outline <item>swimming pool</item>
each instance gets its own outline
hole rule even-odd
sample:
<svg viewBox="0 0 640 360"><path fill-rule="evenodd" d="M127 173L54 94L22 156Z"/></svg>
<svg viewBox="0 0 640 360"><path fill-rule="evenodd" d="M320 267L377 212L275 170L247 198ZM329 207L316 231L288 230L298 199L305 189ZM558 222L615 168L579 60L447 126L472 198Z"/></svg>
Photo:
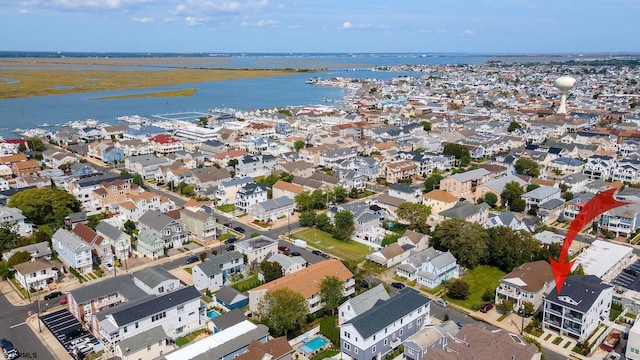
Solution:
<svg viewBox="0 0 640 360"><path fill-rule="evenodd" d="M211 310L207 312L207 316L211 319L212 319L220 315L220 313L219 313L215 310Z"/></svg>
<svg viewBox="0 0 640 360"><path fill-rule="evenodd" d="M303 351L308 354L313 352L324 346L327 342L328 341L323 338L318 336L302 345L300 348Z"/></svg>

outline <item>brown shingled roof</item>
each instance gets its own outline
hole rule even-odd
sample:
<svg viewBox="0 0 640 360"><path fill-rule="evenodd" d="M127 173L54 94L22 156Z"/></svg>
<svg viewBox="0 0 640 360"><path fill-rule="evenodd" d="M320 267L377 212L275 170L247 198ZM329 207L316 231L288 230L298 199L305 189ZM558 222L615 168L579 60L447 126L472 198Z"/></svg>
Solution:
<svg viewBox="0 0 640 360"><path fill-rule="evenodd" d="M73 227L72 232L74 233L84 240L87 244L92 245L99 245L105 239L101 236L100 236L93 230L84 224L82 223L78 223Z"/></svg>
<svg viewBox="0 0 640 360"><path fill-rule="evenodd" d="M517 268L513 269L510 273L504 276L500 281L507 281L511 279L519 278L523 282L527 284L523 286L519 286L521 289L530 292L536 292L543 288L545 283L551 283L554 279L550 263L543 260L533 262L530 262L523 264Z"/></svg>
<svg viewBox="0 0 640 360"><path fill-rule="evenodd" d="M435 189L423 195L423 197L434 200L447 203L455 202L459 199L457 197L443 190L437 189Z"/></svg>

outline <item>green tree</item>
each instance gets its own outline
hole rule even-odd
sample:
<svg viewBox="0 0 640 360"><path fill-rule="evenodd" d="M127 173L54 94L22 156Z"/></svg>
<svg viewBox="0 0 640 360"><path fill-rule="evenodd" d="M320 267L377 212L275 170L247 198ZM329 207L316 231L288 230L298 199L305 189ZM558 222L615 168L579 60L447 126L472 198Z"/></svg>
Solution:
<svg viewBox="0 0 640 360"><path fill-rule="evenodd" d="M425 193L433 190L439 188L440 181L444 178L442 175L436 172L435 172L425 179L424 186Z"/></svg>
<svg viewBox="0 0 640 360"><path fill-rule="evenodd" d="M493 208L496 206L498 199L497 195L491 192L486 192L483 198L486 203Z"/></svg>
<svg viewBox="0 0 640 360"><path fill-rule="evenodd" d="M311 194L311 200L313 208L318 209L322 209L326 207L325 205L326 205L328 199L327 192L324 191L320 189L315 189Z"/></svg>
<svg viewBox="0 0 640 360"><path fill-rule="evenodd" d="M13 248L17 246L17 243L21 236L16 232L15 227L15 223L11 222L6 222L0 225L0 250L4 249L8 250Z"/></svg>
<svg viewBox="0 0 640 360"><path fill-rule="evenodd" d="M326 213L324 213L316 215L315 220L316 225L317 229L329 233L333 233L334 228L329 217L328 217Z"/></svg>
<svg viewBox="0 0 640 360"><path fill-rule="evenodd" d="M431 208L428 206L423 204L408 202L402 202L399 206L396 212L397 216L401 219L409 222L409 227L412 229L422 233L425 233L429 231L429 227L427 223L428 218L431 213Z"/></svg>
<svg viewBox="0 0 640 360"><path fill-rule="evenodd" d="M31 137L26 140L28 148L32 151L35 151L40 152L44 150L45 146L42 140L36 137Z"/></svg>
<svg viewBox="0 0 640 360"><path fill-rule="evenodd" d="M519 198L514 200L513 200L510 205L510 210L514 211L515 212L520 212L524 211L526 207L526 203L523 199Z"/></svg>
<svg viewBox="0 0 640 360"><path fill-rule="evenodd" d="M534 314L535 312L534 304L530 302L524 302L523 304L524 316L530 316Z"/></svg>
<svg viewBox="0 0 640 360"><path fill-rule="evenodd" d="M512 301L505 299L503 299L500 303L496 305L497 309L498 309L503 313L508 313L512 312L514 307L514 303Z"/></svg>
<svg viewBox="0 0 640 360"><path fill-rule="evenodd" d="M431 131L432 128L432 124L428 121L424 120L419 123L423 125L423 130L428 132Z"/></svg>
<svg viewBox="0 0 640 360"><path fill-rule="evenodd" d="M136 230L136 226L134 222L130 220L127 220L124 224L124 232L128 234L129 235L133 235L135 230Z"/></svg>
<svg viewBox="0 0 640 360"><path fill-rule="evenodd" d="M275 183L280 179L279 175L275 173L271 173L271 174L264 178L260 181L263 185L269 189L272 188Z"/></svg>
<svg viewBox="0 0 640 360"><path fill-rule="evenodd" d="M18 152L24 153L27 149L26 145L24 143L20 143L18 146Z"/></svg>
<svg viewBox="0 0 640 360"><path fill-rule="evenodd" d="M137 185L141 187L145 186L144 185L144 181L141 175L137 174L134 174L132 178L132 182Z"/></svg>
<svg viewBox="0 0 640 360"><path fill-rule="evenodd" d="M288 332L294 330L303 325L308 312L305 298L299 293L286 288L282 288L271 292L267 292L259 302L257 314L260 321L270 329L270 333L275 336L287 335Z"/></svg>
<svg viewBox="0 0 640 360"><path fill-rule="evenodd" d="M486 230L479 224L456 219L447 219L438 224L433 231L429 244L438 250L451 252L453 256L457 259L459 264L470 269L480 264L485 264L489 256L488 244L489 238Z"/></svg>
<svg viewBox="0 0 640 360"><path fill-rule="evenodd" d="M315 212L311 211L305 211L299 215L299 222L301 226L306 227L310 227L314 225L316 221L316 216Z"/></svg>
<svg viewBox="0 0 640 360"><path fill-rule="evenodd" d="M80 210L80 204L72 194L60 189L59 188L35 188L24 190L12 196L9 200L8 206L17 208L22 210L24 216L31 220L34 224L39 225L53 223L60 226L62 225L66 216Z"/></svg>
<svg viewBox="0 0 640 360"><path fill-rule="evenodd" d="M489 246L489 257L488 264L495 266L506 272L510 272L515 268L523 264L532 260L535 256L540 246L538 241L528 232L517 231L505 226L499 226L486 230L489 237L488 248Z"/></svg>
<svg viewBox="0 0 640 360"><path fill-rule="evenodd" d="M336 202L340 203L344 202L348 195L348 192L346 188L342 186L339 185L334 187L333 192L333 196Z"/></svg>
<svg viewBox="0 0 640 360"><path fill-rule="evenodd" d="M237 159L230 159L227 164L227 166L232 167L235 169L236 165L237 167L238 161Z"/></svg>
<svg viewBox="0 0 640 360"><path fill-rule="evenodd" d="M89 215L87 218L87 226L92 229L95 230L100 221L106 218L105 214L100 213L99 214Z"/></svg>
<svg viewBox="0 0 640 360"><path fill-rule="evenodd" d="M501 197L503 205L511 205L512 201L519 199L524 193L524 191L518 182L512 181L513 182L508 182L505 186L503 191Z"/></svg>
<svg viewBox="0 0 640 360"><path fill-rule="evenodd" d="M536 161L528 158L519 158L515 164L515 168L518 174L526 175L533 177L538 177L540 173L539 165Z"/></svg>
<svg viewBox="0 0 640 360"><path fill-rule="evenodd" d="M6 261L0 261L0 278L3 280L5 280L9 278L12 274L10 267Z"/></svg>
<svg viewBox="0 0 640 360"><path fill-rule="evenodd" d="M470 285L462 279L456 278L445 283L445 287L448 296L454 299L458 299L462 300L466 299L469 295L470 289Z"/></svg>
<svg viewBox="0 0 640 360"><path fill-rule="evenodd" d="M569 274L574 275L581 276L585 276L585 274L584 270L582 266L582 264L578 264L578 266Z"/></svg>
<svg viewBox="0 0 640 360"><path fill-rule="evenodd" d="M488 288L487 287L481 297L482 300L486 302L490 302L494 300L495 298L495 287L494 289Z"/></svg>
<svg viewBox="0 0 640 360"><path fill-rule="evenodd" d="M334 229L333 234L337 239L342 240L349 240L351 237L355 229L353 214L347 210L337 212L334 218Z"/></svg>
<svg viewBox="0 0 640 360"><path fill-rule="evenodd" d="M568 202L572 200L573 200L573 193L572 193L568 191L564 193L563 198L566 202Z"/></svg>
<svg viewBox="0 0 640 360"><path fill-rule="evenodd" d="M295 177L294 175L287 172L281 172L279 175L280 180L284 181L285 182L292 183Z"/></svg>
<svg viewBox="0 0 640 360"><path fill-rule="evenodd" d="M31 256L29 252L25 251L18 251L13 254L7 261L9 266L12 267L18 264L31 261Z"/></svg>
<svg viewBox="0 0 640 360"><path fill-rule="evenodd" d="M507 130L509 131L507 132L512 132L516 130L517 129L521 128L521 125L515 121L513 120L512 120Z"/></svg>
<svg viewBox="0 0 640 360"><path fill-rule="evenodd" d="M529 192L534 190L541 187L540 186L540 185L535 183L531 183L527 185L526 192Z"/></svg>
<svg viewBox="0 0 640 360"><path fill-rule="evenodd" d="M304 140L298 140L294 142L294 148L296 152L297 152L302 149L304 149L306 145Z"/></svg>
<svg viewBox="0 0 640 360"><path fill-rule="evenodd" d="M303 191L299 193L294 197L294 201L299 209L303 211L307 211L311 208L313 204L311 196L311 193L308 191Z"/></svg>
<svg viewBox="0 0 640 360"><path fill-rule="evenodd" d="M465 146L460 144L453 143L449 143L444 146L443 153L445 155L450 155L454 156L458 160L465 156L470 157L469 149Z"/></svg>
<svg viewBox="0 0 640 360"><path fill-rule="evenodd" d="M260 270L264 277L264 282L269 282L279 278L283 276L283 270L281 264L277 262L270 262L265 260L260 263Z"/></svg>
<svg viewBox="0 0 640 360"><path fill-rule="evenodd" d="M340 279L335 276L329 276L324 278L320 284L320 295L321 301L325 303L325 309L331 311L332 316L334 315L334 311L340 304L343 297L343 283Z"/></svg>

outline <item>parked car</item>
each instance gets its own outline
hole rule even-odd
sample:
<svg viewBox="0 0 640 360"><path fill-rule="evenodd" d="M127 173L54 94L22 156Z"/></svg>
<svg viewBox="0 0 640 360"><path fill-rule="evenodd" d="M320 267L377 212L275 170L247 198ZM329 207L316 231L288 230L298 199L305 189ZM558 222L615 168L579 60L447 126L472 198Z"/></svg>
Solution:
<svg viewBox="0 0 640 360"><path fill-rule="evenodd" d="M0 339L0 345L5 356L10 360L17 359L19 356L17 349L15 349L12 343L8 339L4 338Z"/></svg>
<svg viewBox="0 0 640 360"><path fill-rule="evenodd" d="M290 249L286 246L281 245L279 246L278 247L278 251L284 253L282 254L288 255L290 253Z"/></svg>
<svg viewBox="0 0 640 360"><path fill-rule="evenodd" d="M59 291L54 291L56 292L52 292L44 296L44 300L48 300L53 299L62 295L63 295L63 293Z"/></svg>
<svg viewBox="0 0 640 360"><path fill-rule="evenodd" d="M64 305L68 303L68 301L66 297L63 297L65 298L60 299L60 305Z"/></svg>
<svg viewBox="0 0 640 360"><path fill-rule="evenodd" d="M301 256L301 253L299 252L291 252L290 255L293 256Z"/></svg>
<svg viewBox="0 0 640 360"><path fill-rule="evenodd" d="M237 226L232 229L240 233L245 233L245 229L239 226Z"/></svg>
<svg viewBox="0 0 640 360"><path fill-rule="evenodd" d="M464 323L462 322L456 322L456 325L459 326L457 327L461 329L464 325Z"/></svg>
<svg viewBox="0 0 640 360"><path fill-rule="evenodd" d="M74 339L82 335L84 331L83 330L81 327L75 327L77 328L72 328L66 331L65 331L64 335L66 339Z"/></svg>
<svg viewBox="0 0 640 360"><path fill-rule="evenodd" d="M398 282L393 282L392 281L391 286L397 289L402 289L406 286L402 283Z"/></svg>
<svg viewBox="0 0 640 360"><path fill-rule="evenodd" d="M236 242L237 241L236 237L231 237L227 239L223 242L226 244L231 244Z"/></svg>
<svg viewBox="0 0 640 360"><path fill-rule="evenodd" d="M226 227L230 227L233 225L229 222L225 223L222 225Z"/></svg>
<svg viewBox="0 0 640 360"><path fill-rule="evenodd" d="M439 300L435 300L434 303L440 306L444 307L448 307L448 303L445 300L441 299L437 299Z"/></svg>
<svg viewBox="0 0 640 360"><path fill-rule="evenodd" d="M185 264L191 264L196 262L200 259L196 256L191 256L187 258L185 262L187 263Z"/></svg>
<svg viewBox="0 0 640 360"><path fill-rule="evenodd" d="M493 307L494 306L490 303L486 303L481 306L480 310L482 313L486 313L492 309Z"/></svg>
<svg viewBox="0 0 640 360"><path fill-rule="evenodd" d="M322 256L322 252L318 250L312 250L312 254L320 256Z"/></svg>
<svg viewBox="0 0 640 360"><path fill-rule="evenodd" d="M225 248L227 252L228 251L233 251L235 249L235 245L231 244L232 245L229 245Z"/></svg>
<svg viewBox="0 0 640 360"><path fill-rule="evenodd" d="M106 263L105 266L109 272L112 272L114 269L113 265L109 263Z"/></svg>

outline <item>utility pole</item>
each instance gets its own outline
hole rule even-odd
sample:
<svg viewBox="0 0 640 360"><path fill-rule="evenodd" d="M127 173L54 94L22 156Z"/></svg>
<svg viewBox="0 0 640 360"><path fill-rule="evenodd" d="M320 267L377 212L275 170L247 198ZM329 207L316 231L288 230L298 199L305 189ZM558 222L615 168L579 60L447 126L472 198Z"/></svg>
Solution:
<svg viewBox="0 0 640 360"><path fill-rule="evenodd" d="M39 331L40 333L42 332L40 318L40 303L39 299L40 293L40 288L38 285L37 300L37 312L38 310L37 318Z"/></svg>

